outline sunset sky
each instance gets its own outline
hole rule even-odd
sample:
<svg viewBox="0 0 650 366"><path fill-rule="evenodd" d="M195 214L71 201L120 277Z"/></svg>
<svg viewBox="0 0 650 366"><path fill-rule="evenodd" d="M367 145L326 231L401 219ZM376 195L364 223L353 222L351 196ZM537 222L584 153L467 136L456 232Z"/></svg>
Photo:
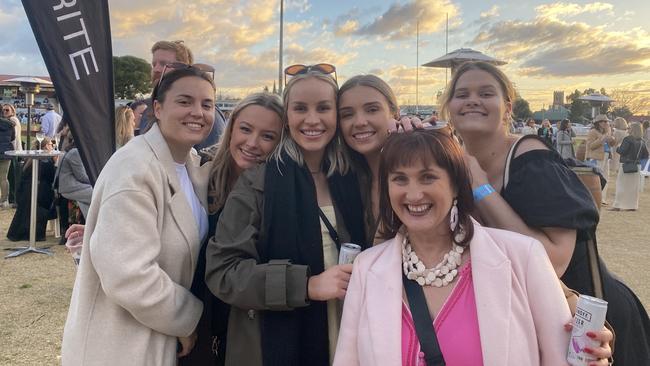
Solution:
<svg viewBox="0 0 650 366"><path fill-rule="evenodd" d="M328 62L337 65L339 81L361 73L374 73L385 79L396 91L402 104L415 104L416 26L418 19L420 32L419 60L421 65L445 53L445 17L449 15L449 50L469 47L510 62L503 68L515 83L520 93L536 109L551 103L553 90L563 90L568 94L575 89L599 88L631 90L650 95L650 1L620 0L613 2L547 2L526 0L489 2L472 0L371 0L349 1L285 0L285 51L284 64ZM158 39L183 39L194 50L196 61L215 65L217 86L221 93L237 96L260 90L265 84L271 88L278 75L279 1L275 0L234 1L230 0L109 0L114 55L134 55L150 61L150 46ZM48 75L19 0L0 0L0 34L4 35L0 48L0 74ZM420 67L419 104L433 104L436 93L444 88L445 70Z"/></svg>

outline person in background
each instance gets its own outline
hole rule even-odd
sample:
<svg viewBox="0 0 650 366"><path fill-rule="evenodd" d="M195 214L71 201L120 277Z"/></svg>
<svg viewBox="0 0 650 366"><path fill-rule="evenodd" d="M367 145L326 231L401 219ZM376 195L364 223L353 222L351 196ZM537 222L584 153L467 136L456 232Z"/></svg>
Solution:
<svg viewBox="0 0 650 366"><path fill-rule="evenodd" d="M59 160L57 171L58 185L57 189L59 194L67 200L75 201L78 205L84 218L86 218L91 201L93 189L84 167L80 154L74 143L74 139L71 133L67 133L66 152Z"/></svg>
<svg viewBox="0 0 650 366"><path fill-rule="evenodd" d="M147 108L147 105L144 100L139 100L132 102L129 106L132 110L134 115L135 121L134 131L134 135L139 135L140 129L139 131L140 125L140 124L143 114Z"/></svg>
<svg viewBox="0 0 650 366"><path fill-rule="evenodd" d="M640 189L640 162L648 158L648 151L642 138L643 134L641 125L635 122L630 124L629 133L622 141L620 145L617 149L617 153L620 154L620 160L616 184L616 190L615 199L611 210L616 211L636 211L638 208L638 204Z"/></svg>
<svg viewBox="0 0 650 366"><path fill-rule="evenodd" d="M17 206L16 211L7 232L7 238L12 241L29 240L31 197L32 163L39 163L38 186L36 220L36 241L42 241L46 240L46 231L47 221L56 217L56 213L52 209L54 198L54 193L52 185L54 181L56 167L54 158L48 158L46 159L30 159L24 164L21 176L21 180L16 193L16 202ZM48 138L44 138L41 145L44 151L52 151L53 147L52 141ZM34 138L32 149L37 150L40 144Z"/></svg>
<svg viewBox="0 0 650 366"><path fill-rule="evenodd" d="M609 124L609 119L605 114L601 114L594 117L593 125L588 134L586 140L586 151L585 160L594 166L600 168L604 177L609 181L609 158L608 154L605 150L605 144L612 144L615 142L615 138L611 134L611 130ZM608 184L606 184L602 191L602 204L607 205L608 204L606 200Z"/></svg>
<svg viewBox="0 0 650 366"><path fill-rule="evenodd" d="M207 198L208 164L200 165L200 159L191 147L208 136L214 120L215 90L211 75L196 67L185 66L167 73L153 91L153 107L156 121L149 131L130 142L113 154L102 171L95 186L84 233L85 248L82 252L63 335L61 354L62 366L99 364L114 365L142 365L175 366L178 358L188 354L196 341L195 330L204 306L190 291L202 242L208 233Z"/></svg>
<svg viewBox="0 0 650 366"><path fill-rule="evenodd" d="M537 127L534 119L530 118L522 129L521 134L524 135L536 135L537 133Z"/></svg>
<svg viewBox="0 0 650 366"><path fill-rule="evenodd" d="M2 116L14 122L15 138L13 142L14 150L19 151L23 151L22 136L22 127L21 120L16 115L16 111L14 105L10 104L2 104ZM8 199L12 207L15 207L16 199L16 192L17 188L16 186L20 180L19 173L21 169L20 159L15 158L11 160L11 164L8 172L9 190L9 197Z"/></svg>
<svg viewBox="0 0 650 366"><path fill-rule="evenodd" d="M554 140L552 127L550 122L547 118L542 121L541 127L537 130L537 135L546 143L549 148L553 148L554 146L553 140Z"/></svg>
<svg viewBox="0 0 650 366"><path fill-rule="evenodd" d="M613 123L613 130L612 135L614 138L614 142L610 146L611 152L610 167L610 171L614 173L618 172L620 160L620 155L617 151L617 149L621 144L623 140L628 134L628 122L622 117L615 117Z"/></svg>
<svg viewBox="0 0 650 366"><path fill-rule="evenodd" d="M47 104L47 112L42 116L40 120L41 126L41 131L46 137L53 138L56 132L58 126L61 121L62 117L56 112L53 104Z"/></svg>
<svg viewBox="0 0 650 366"><path fill-rule="evenodd" d="M575 135L571 127L570 121L567 119L565 119L560 122L560 126L557 135L556 146L558 152L563 159L575 158L575 153L573 143L573 138Z"/></svg>
<svg viewBox="0 0 650 366"><path fill-rule="evenodd" d="M118 106L115 111L115 135L116 149L119 149L132 139L134 135L135 122L135 118L133 110L127 106Z"/></svg>
<svg viewBox="0 0 650 366"><path fill-rule="evenodd" d="M608 270L601 258L596 255L592 258L600 271L599 279L592 277L589 248L597 249L596 231L599 218L599 213L588 190L555 151L551 150L535 136L518 137L507 134L507 125L515 98L514 87L505 74L496 66L482 62L468 62L457 69L442 99L442 114L447 117L463 139L475 197L474 217L486 226L512 231L535 238L543 244L557 275L568 287L586 295L595 296L601 289L605 300L609 302L607 319L618 336L613 357L617 365L650 365L650 320L644 307L634 293Z"/></svg>
<svg viewBox="0 0 650 366"><path fill-rule="evenodd" d="M0 118L0 208L9 208L10 206L8 199L9 197L9 186L8 175L11 162L11 157L6 155L4 152L14 150L15 136L15 122L12 120L4 118Z"/></svg>
<svg viewBox="0 0 650 366"><path fill-rule="evenodd" d="M194 64L194 57L192 52L185 44L183 40L171 41L162 40L155 43L151 49L152 56L151 67L151 82L152 88L156 86L161 77L166 65L177 63L181 63L189 65ZM215 104L215 118L212 129L208 137L203 141L193 147L198 151L204 148L212 146L218 142L220 136L224 129L226 124L226 120L219 108ZM150 125L152 118L151 99L145 100L148 107L145 111L140 121L138 128L140 134L145 133Z"/></svg>
<svg viewBox="0 0 650 366"><path fill-rule="evenodd" d="M18 151L23 150L21 136L22 130L21 123L16 114L15 107L11 104L2 104L2 117L11 121L14 122L15 138L13 141L14 150Z"/></svg>
<svg viewBox="0 0 650 366"><path fill-rule="evenodd" d="M645 120L642 125L643 129L643 140L646 146L646 148L650 153L650 121ZM649 159L646 159L641 162L642 169L644 173L644 177L647 178L650 174L650 168ZM642 192L645 184L645 179L643 179L641 185Z"/></svg>

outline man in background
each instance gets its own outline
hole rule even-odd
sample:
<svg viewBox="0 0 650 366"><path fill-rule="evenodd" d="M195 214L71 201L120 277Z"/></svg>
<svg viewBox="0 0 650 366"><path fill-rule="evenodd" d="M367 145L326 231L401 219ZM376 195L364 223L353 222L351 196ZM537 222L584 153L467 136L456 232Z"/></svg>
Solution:
<svg viewBox="0 0 650 366"><path fill-rule="evenodd" d="M151 76L151 81L152 91L158 83L167 64L178 62L190 65L194 63L194 59L192 51L186 46L183 41L163 41L156 42L152 47ZM214 124L212 130L208 136L202 143L195 145L197 150L216 144L225 127L226 122L223 114L215 105L216 110ZM142 115L139 126L140 133L144 133L149 128L149 121L154 117L150 114L151 102L151 98L144 101L148 107Z"/></svg>
<svg viewBox="0 0 650 366"><path fill-rule="evenodd" d="M47 104L47 112L42 116L40 120L41 126L41 132L47 136L48 138L52 139L56 133L57 128L62 118L54 109L53 104Z"/></svg>

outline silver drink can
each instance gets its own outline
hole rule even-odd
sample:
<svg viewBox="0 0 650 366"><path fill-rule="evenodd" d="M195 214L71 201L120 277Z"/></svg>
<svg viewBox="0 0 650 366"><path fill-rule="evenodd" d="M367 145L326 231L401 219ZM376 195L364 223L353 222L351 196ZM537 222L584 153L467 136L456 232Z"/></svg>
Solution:
<svg viewBox="0 0 650 366"><path fill-rule="evenodd" d="M575 366L587 366L590 362L597 361L595 357L584 352L584 347L595 348L601 346L599 342L588 337L586 333L592 331L601 331L604 325L608 303L601 299L584 295L580 295L577 303L567 357L569 364Z"/></svg>
<svg viewBox="0 0 650 366"><path fill-rule="evenodd" d="M339 265L344 264L351 264L359 253L361 252L361 248L359 245L351 243L342 243L341 246L339 256Z"/></svg>

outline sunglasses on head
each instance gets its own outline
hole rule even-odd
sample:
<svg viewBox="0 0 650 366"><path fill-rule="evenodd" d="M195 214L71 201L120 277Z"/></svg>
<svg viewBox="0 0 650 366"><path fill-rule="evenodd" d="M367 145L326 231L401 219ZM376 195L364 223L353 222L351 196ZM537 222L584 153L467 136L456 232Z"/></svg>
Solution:
<svg viewBox="0 0 650 366"><path fill-rule="evenodd" d="M327 63L321 63L313 65L307 65L297 64L289 66L284 70L285 76L285 87L287 83L287 76L294 76L308 73L313 71L321 73L327 75L334 74L334 80L337 81L336 68L335 66Z"/></svg>
<svg viewBox="0 0 650 366"><path fill-rule="evenodd" d="M192 68L210 74L212 80L214 80L214 73L215 69L211 65L196 63L198 64L188 64L180 62L172 62L174 63L169 63L164 66L162 71L161 76L154 90L154 94L152 96L152 100L156 99L158 89L164 78L167 71L176 70L190 69Z"/></svg>

